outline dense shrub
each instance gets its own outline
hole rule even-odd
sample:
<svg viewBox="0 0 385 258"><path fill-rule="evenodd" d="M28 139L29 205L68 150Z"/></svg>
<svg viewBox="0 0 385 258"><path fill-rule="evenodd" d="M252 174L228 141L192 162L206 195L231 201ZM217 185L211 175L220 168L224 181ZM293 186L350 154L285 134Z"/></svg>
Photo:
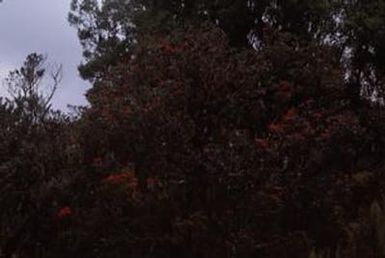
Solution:
<svg viewBox="0 0 385 258"><path fill-rule="evenodd" d="M332 47L311 45L301 47L291 35L267 33L268 46L257 52L252 50L236 51L229 47L222 31L208 27L176 32L173 36L144 38L136 52L125 61L110 70L109 75L97 82L88 95L92 107L83 116L81 134L85 160L91 167L97 190L92 208L97 230L92 233L97 246L106 245L106 257L113 255L108 247L117 252L116 258L124 252L136 257L250 257L306 257L313 245L319 248L344 246L347 227L359 219L361 210L367 208L373 199L379 196L381 178L373 170L381 159L378 149L372 148L375 135L366 118L369 107L353 105L344 80L344 72L334 54ZM113 174L121 187L104 188L103 178L109 178ZM96 205L102 207L103 211L93 209Z"/></svg>
<svg viewBox="0 0 385 258"><path fill-rule="evenodd" d="M0 246L6 257L16 254L20 257L304 257L338 253L344 257L378 257L372 239L370 209L373 201L382 197L383 177L382 110L364 102L354 103L344 80L344 73L333 47L309 44L303 45L292 35L265 31L267 45L261 50L236 50L229 47L226 37L222 31L208 25L180 30L169 36L154 35L141 38L135 50L116 66L110 67L107 75L97 81L88 94L90 104L76 121L51 112L39 121L26 123L22 106L14 102L0 104L1 120L0 170L2 194L0 198L1 211Z"/></svg>

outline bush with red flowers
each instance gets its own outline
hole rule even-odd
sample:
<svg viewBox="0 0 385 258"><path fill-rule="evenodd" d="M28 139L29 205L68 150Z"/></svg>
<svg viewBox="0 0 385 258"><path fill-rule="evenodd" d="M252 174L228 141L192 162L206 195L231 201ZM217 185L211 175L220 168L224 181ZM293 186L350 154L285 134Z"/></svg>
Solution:
<svg viewBox="0 0 385 258"><path fill-rule="evenodd" d="M381 205L372 205L373 201L382 199L384 180L383 166L385 141L383 134L384 111L363 102L359 105L353 102L344 79L344 72L332 46L313 44L299 45L288 44L300 40L288 34L266 31L266 46L259 50L235 50L230 47L226 36L220 29L208 26L182 28L167 38L156 36L140 38L136 49L94 83L87 96L91 104L75 120L52 112L41 121L30 122L22 107L0 102L0 183L2 194L0 198L0 257L101 257L174 258L219 257L321 257L322 253L330 253L332 257L379 257L379 233L372 228L382 221ZM370 213L370 206L376 208L374 223Z"/></svg>

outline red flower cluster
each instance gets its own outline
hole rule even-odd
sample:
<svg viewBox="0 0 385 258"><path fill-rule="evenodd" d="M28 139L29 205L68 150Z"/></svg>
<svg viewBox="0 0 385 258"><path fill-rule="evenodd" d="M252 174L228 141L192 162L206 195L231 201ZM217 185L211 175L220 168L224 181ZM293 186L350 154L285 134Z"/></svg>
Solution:
<svg viewBox="0 0 385 258"><path fill-rule="evenodd" d="M281 124L272 123L268 125L269 132L270 131L274 133L280 133L284 130L283 129Z"/></svg>
<svg viewBox="0 0 385 258"><path fill-rule="evenodd" d="M255 138L255 142L260 148L264 149L268 149L270 144L269 145L269 141L265 139L257 138Z"/></svg>
<svg viewBox="0 0 385 258"><path fill-rule="evenodd" d="M181 43L178 45L173 44L170 42L166 40L163 40L159 45L160 48L167 54L173 54L178 52L182 52L187 49L189 45L187 41L185 41Z"/></svg>
<svg viewBox="0 0 385 258"><path fill-rule="evenodd" d="M113 184L117 184L125 182L128 183L132 187L136 187L137 185L137 179L134 174L135 173L129 172L125 172L118 174L110 175L103 180L104 182Z"/></svg>
<svg viewBox="0 0 385 258"><path fill-rule="evenodd" d="M280 81L279 86L280 84L280 91L285 92L287 92L291 90L291 87L289 82L287 81Z"/></svg>
<svg viewBox="0 0 385 258"><path fill-rule="evenodd" d="M94 159L93 162L93 166L99 168L101 168L103 166L103 162L102 158L98 157Z"/></svg>
<svg viewBox="0 0 385 258"><path fill-rule="evenodd" d="M69 206L65 206L65 207L60 208L57 214L57 217L61 219L68 217L72 215L72 211L70 207Z"/></svg>
<svg viewBox="0 0 385 258"><path fill-rule="evenodd" d="M148 189L153 189L157 186L159 185L159 180L157 178L153 177L150 177L146 179L146 182Z"/></svg>
<svg viewBox="0 0 385 258"><path fill-rule="evenodd" d="M297 110L294 108L290 108L283 117L283 119L281 119L285 122L287 122L291 121L296 118L297 114Z"/></svg>

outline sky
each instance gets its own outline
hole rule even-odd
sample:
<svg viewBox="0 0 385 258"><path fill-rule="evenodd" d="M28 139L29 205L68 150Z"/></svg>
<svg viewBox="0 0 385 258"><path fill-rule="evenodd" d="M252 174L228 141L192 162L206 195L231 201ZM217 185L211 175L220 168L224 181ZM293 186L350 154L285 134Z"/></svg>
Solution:
<svg viewBox="0 0 385 258"><path fill-rule="evenodd" d="M4 0L0 5L0 94L3 95L6 91L1 83L10 70L20 67L28 54L35 52L47 55L47 63L56 64L61 64L63 67L63 78L56 94L53 100L53 107L62 110L67 110L67 105L84 105L87 103L84 95L86 91L90 86L87 82L83 81L78 74L77 67L82 62L81 47L76 34L76 28L70 27L67 20L67 16L71 0Z"/></svg>

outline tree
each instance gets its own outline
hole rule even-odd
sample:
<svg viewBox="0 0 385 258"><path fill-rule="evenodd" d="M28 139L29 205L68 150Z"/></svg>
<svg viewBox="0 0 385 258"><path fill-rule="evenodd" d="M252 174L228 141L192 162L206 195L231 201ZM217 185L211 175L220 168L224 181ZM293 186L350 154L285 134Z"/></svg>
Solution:
<svg viewBox="0 0 385 258"><path fill-rule="evenodd" d="M350 70L350 82L357 92L362 91L364 96L370 98L377 94L377 101L383 99L384 87L385 65L384 60L385 54L385 50L384 46L385 42L385 25L384 21L385 9L385 1L350 1L344 7L344 13L346 20L343 28L346 38L345 45L351 58L348 63Z"/></svg>
<svg viewBox="0 0 385 258"><path fill-rule="evenodd" d="M251 1L241 0L231 1L227 0L213 1L183 1L179 0L167 1L128 1L110 0L104 1L99 5L96 0L73 0L69 17L70 23L78 29L78 35L83 46L86 63L80 66L80 71L84 79L95 79L100 78L110 65L114 65L132 49L137 35L145 33L167 33L181 26L193 23L197 24L208 21L219 26L228 35L231 46L240 47L250 47L252 43L257 44L263 37L263 30L267 27L273 27L282 31L301 35L309 40L314 36L323 37L329 33L331 28L325 29L332 24L332 15L334 11L332 3L321 1Z"/></svg>
<svg viewBox="0 0 385 258"><path fill-rule="evenodd" d="M101 78L110 67L118 63L120 59L132 50L136 42L135 38L140 34L162 33L166 34L179 27L183 27L187 24L197 24L208 21L218 26L227 34L230 44L234 47L241 48L248 47L261 48L265 46L263 33L267 28L272 28L278 31L292 34L300 38L299 44L308 44L315 40L320 44L331 44L339 48L338 56L348 75L349 90L355 105L360 105L361 98L371 99L379 102L383 101L382 93L384 81L383 46L383 12L384 6L383 1L339 1L335 0L325 1L294 0L276 1L266 0L262 1L230 0L210 1L183 1L179 0L169 1L119 1L113 0L105 1L99 6L96 1L81 1L75 0L70 15L70 22L78 29L81 40L84 46L93 46L94 50L87 47L85 51L86 63L80 66L80 71L83 77L87 79ZM116 32L121 28L125 28L118 38ZM115 26L105 26L107 20Z"/></svg>
<svg viewBox="0 0 385 258"><path fill-rule="evenodd" d="M95 79L99 78L107 71L109 66L114 65L123 55L127 55L134 42L134 37L135 27L131 20L133 11L131 1L119 0L113 0L103 1L101 5L98 0L73 0L71 4L71 11L68 18L70 23L78 29L78 35L83 48L83 55L87 63L79 67L81 76L86 79Z"/></svg>
<svg viewBox="0 0 385 258"><path fill-rule="evenodd" d="M42 55L41 55L35 53L28 55L22 67L10 72L8 76L5 80L5 86L12 98L12 100L18 107L22 109L25 114L30 116L30 119L35 120L39 120L44 119L50 109L52 99L62 78L62 66L53 66L49 68L45 65L46 58ZM46 72L47 74L48 72L52 81L46 88L42 88L42 83L48 83L44 80Z"/></svg>
<svg viewBox="0 0 385 258"><path fill-rule="evenodd" d="M44 119L31 122L22 102L0 102L0 208L0 248L4 257L139 257L187 257L266 257L270 258L309 257L309 253L336 253L335 257L370 258L378 257L375 237L371 220L380 226L384 216L379 205L371 205L374 199L382 198L385 181L383 170L385 150L384 111L364 101L358 106L353 105L346 81L346 70L341 64L341 45L324 42L272 26L264 30L261 49L233 48L227 33L213 23L184 24L171 29L172 34L154 33L137 33L135 45L106 69L86 95L91 105L79 111L76 121L51 111ZM13 85L34 85L44 73L44 66L26 65L35 69L20 69ZM38 95L35 87L23 86L14 94L28 99ZM33 57L28 63L39 64L41 58ZM369 206L374 206L374 218L369 215Z"/></svg>
<svg viewBox="0 0 385 258"><path fill-rule="evenodd" d="M4 83L12 98L0 99L0 172L1 176L0 185L2 192L0 199L0 206L6 207L0 211L1 220L0 225L0 248L2 257L41 255L36 253L56 234L52 213L56 211L63 201L62 187L71 184L72 177L74 172L70 166L77 167L76 149L71 142L71 120L60 112L52 110L50 103L61 79L61 66L49 66L45 64L45 57L37 54L30 54L26 59L22 67L10 72ZM45 78L46 74L51 76L51 85Z"/></svg>
<svg viewBox="0 0 385 258"><path fill-rule="evenodd" d="M229 45L225 33L213 26L177 30L169 37L154 35L139 41L134 57L128 56L114 68L88 92L91 107L83 115L81 136L86 162L90 167L96 194L93 200L101 205L99 210L84 211L83 216L92 217L96 226L84 226L83 231L92 232L92 241L108 247L101 256L109 257L109 248L138 257L224 257L232 255L236 257L307 257L313 242L320 248L336 248L349 240L343 236L350 224L359 219L356 214L378 195L383 178L372 169L383 157L379 146L372 149L373 144L382 146L370 124L365 119L368 115L363 108L358 112L351 107L336 47L316 43L302 45L298 43L301 39L287 33L265 31L266 47L259 52L249 49L235 51ZM371 171L366 176L381 179L379 185L370 180L359 182L358 177L366 170ZM350 258L357 254L353 249L346 248ZM110 231L110 227L122 229ZM130 237L124 229L130 229Z"/></svg>

